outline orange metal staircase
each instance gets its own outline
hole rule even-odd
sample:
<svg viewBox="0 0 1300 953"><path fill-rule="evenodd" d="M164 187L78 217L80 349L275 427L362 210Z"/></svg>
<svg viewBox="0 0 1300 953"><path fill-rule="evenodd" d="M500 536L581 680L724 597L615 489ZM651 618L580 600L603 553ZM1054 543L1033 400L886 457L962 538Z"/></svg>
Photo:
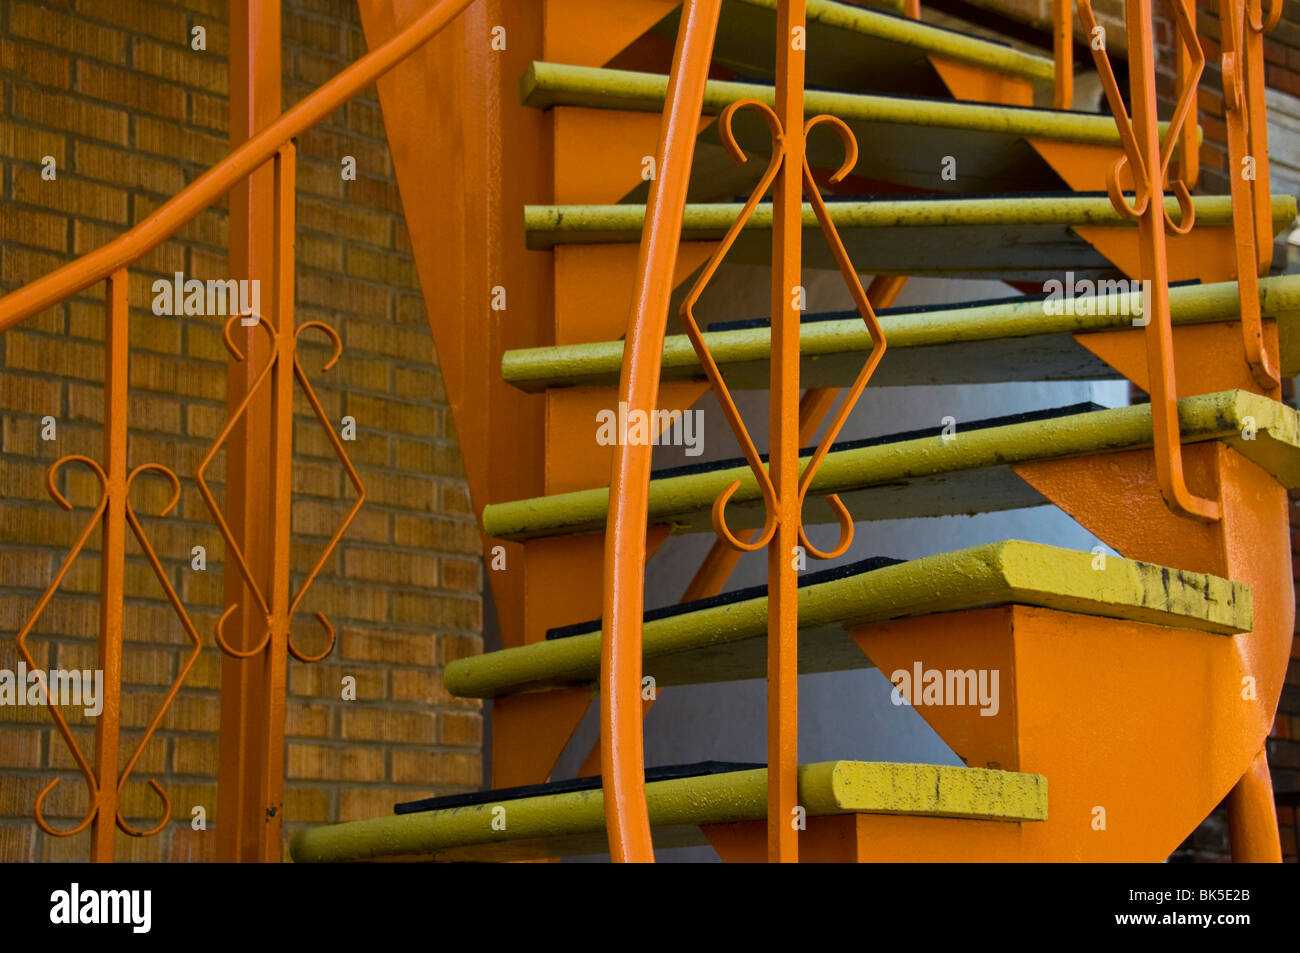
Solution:
<svg viewBox="0 0 1300 953"><path fill-rule="evenodd" d="M607 844L615 860L652 860L655 846L707 842L725 859L1162 860L1226 796L1238 859L1280 859L1264 745L1280 694L1294 623L1286 489L1300 486L1300 416L1280 403L1280 378L1300 371L1300 282L1267 276L1273 235L1295 218L1295 199L1269 195L1259 42L1281 4L1223 2L1232 161L1254 160L1230 197L1195 196L1194 106L1202 59L1185 1L1174 4L1181 66L1174 117L1156 121L1150 0L1128 0L1131 120L1100 48L1093 51L1114 118L1032 107L1071 98L1068 5L1057 4L1057 62L925 24L914 7L807 0L477 0L359 0L371 54L279 119L125 237L0 301L0 331L99 281L109 282L109 411L101 476L106 547L100 652L120 663L121 551L134 520L125 461L126 269L235 184L272 199L273 308L225 334L247 391L232 391L230 434L266 380L273 419L272 546L245 565L239 535L210 502L242 569L232 588L266 617L219 644L267 695L230 777L249 822L236 856L278 858L284 659L294 653L288 625L312 577L291 593L286 561L292 387L312 391L295 359L296 326L291 281L294 136L377 79L413 249L487 555L503 650L447 668L449 689L493 701L492 788L529 790L302 833L292 847L296 860L555 856ZM917 707L967 767L798 762L798 673L873 665L886 671L1001 672L1002 702L990 718L969 705ZM905 434L863 446L835 442L871 377L923 387L949 367L963 381L1125 378L1151 394L1151 405L983 423L956 436ZM643 675L664 686L767 677L768 764L646 780L642 749ZM1001 509L1053 503L1121 555L1105 558L1011 541L800 581L800 562L848 552L856 521ZM1141 303L1143 320L1048 316L1040 299L887 313L908 275L999 276L1021 287L1067 273L1151 283L1144 296L1104 295L1106 305ZM598 443L593 422L600 410L683 411L713 391L743 454L721 469L653 475L649 442ZM771 263L771 321L757 332L712 332L696 300L722 264ZM644 616L644 564L672 533L718 534L675 615ZM97 859L111 859L118 778L115 725L92 760L76 754L91 795ZM601 707L601 740L580 773L602 776L599 789L540 789L590 706ZM804 324L804 273L838 270L857 309L851 320ZM769 583L761 593L717 601L741 552L767 548ZM769 390L769 455L761 458L730 393L743 388ZM804 523L835 521L841 538L826 552L809 542Z"/></svg>
<svg viewBox="0 0 1300 953"><path fill-rule="evenodd" d="M569 674L493 691L493 788L544 783L589 705L602 703L602 744L582 768L605 776L603 807L615 857L648 860L650 825L640 773L641 563L697 509L656 523L648 449L597 446L592 421L603 407L689 408L712 386L727 409L727 390L684 306L681 319L705 371L660 378L658 354L669 306L692 300L732 238L723 233L746 209L709 205L751 192L766 157L729 172L715 157L730 142L731 103L748 98L776 107L765 121L786 139L805 116L798 92L808 82L808 108L877 136L842 154L808 126L812 178L841 195L874 194L860 214L832 200L828 214L853 259L843 273L894 271L871 286L871 303L887 307L908 273L964 273L942 261L949 246L973 243L966 272L1020 278L1078 270L1166 283L1171 280L1235 281L1243 247L1265 275L1273 231L1295 214L1286 198L1271 206L1266 186L1231 204L1259 227L1243 229L1198 204L1199 222L1185 234L1191 203L1171 167L1194 185L1194 152L1175 158L1181 134L1157 136L1154 111L1138 97L1136 122L1093 132L1091 116L1005 108L1052 100L1051 69L1002 47L970 45L887 12L831 3L796 4L734 0L720 5L549 0L539 6L486 3L379 84L415 251L474 496L483 517L505 665L548 665L547 630L604 617L603 668L574 662ZM920 710L968 765L1042 775L1051 789L1046 819L1014 823L873 812L810 818L801 833L785 809L799 803L793 769L794 588L770 596L768 819L703 827L723 858L1163 859L1229 791L1240 857L1277 856L1262 748L1280 690L1293 619L1284 485L1293 481L1291 448L1270 464L1221 438L1180 447L1174 401L1181 396L1239 389L1277 400L1277 327L1291 303L1260 318L1248 307L1191 328L1156 312L1149 327L1072 334L1072 341L1154 395L1144 444L1040 452L1010 466L1015 480L1064 510L1124 556L1249 586L1254 610L1244 632L1218 638L1183 623L1036 605L1027 594L1003 596L1001 607L913 608L907 620L840 621L869 661L887 673L920 658L939 669L1001 669L1011 698L998 718L976 718L968 708ZM736 461L750 522L723 512L729 489L711 510L720 538L684 599L715 595L754 533L727 524L760 526L775 563L802 540L791 449L811 441L839 389L812 384L797 401L798 320L774 312L770 344L772 455L786 467L766 483L741 422L733 423L752 467ZM967 180L940 177L940 154L916 156L926 139L980 128L982 110L1009 124L1042 115L1041 124L1014 133L980 169L990 180L1057 181L1056 193L966 199ZM800 281L798 234L780 221L801 190L769 164L775 206L762 205L726 260L765 262L772 233L776 301ZM495 503L537 508L612 483L607 526L510 534L492 517ZM563 347L579 362L585 346L622 340L622 384L547 381L548 348ZM364 829L314 831L297 845L302 860L369 856ZM406 22L404 5L372 0L361 5L372 46ZM527 391L503 382L501 365L530 354L544 367ZM1111 190L1116 216L1106 200L1071 218L1068 193ZM1131 26L1131 69L1149 68L1150 34ZM440 855L436 842L413 847L399 836L374 854ZM922 92L911 116L887 115L891 91ZM857 349L864 365L888 367L892 355L881 342ZM806 27L807 61L773 36ZM1194 97L1199 51L1193 37L1182 89ZM1253 363L1241 351L1254 323L1265 346ZM1043 228L1015 243L997 239L1033 219ZM848 260L816 256L814 235L803 243L814 268ZM476 38L499 27L504 48L486 49ZM944 194L909 206L885 193ZM878 235L868 226L873 204L885 220ZM332 853L331 831L354 849Z"/></svg>

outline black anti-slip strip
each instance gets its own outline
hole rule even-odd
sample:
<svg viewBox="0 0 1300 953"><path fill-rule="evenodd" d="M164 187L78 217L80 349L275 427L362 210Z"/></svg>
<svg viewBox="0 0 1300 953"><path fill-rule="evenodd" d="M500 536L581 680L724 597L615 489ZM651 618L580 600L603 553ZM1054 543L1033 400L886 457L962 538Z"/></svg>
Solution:
<svg viewBox="0 0 1300 953"><path fill-rule="evenodd" d="M958 433L1068 416L1107 409L1093 402L1082 402L1059 408L1052 408L966 422L957 421ZM929 437L940 437L943 426L873 437L839 442L832 445L830 452L835 453ZM742 457L686 465L652 471L652 479L657 480L712 472L746 465L746 460ZM816 447L806 447L799 452L801 457L811 456ZM768 455L760 453L760 459L766 462Z"/></svg>
<svg viewBox="0 0 1300 953"><path fill-rule="evenodd" d="M541 796L597 789L601 786L601 776L594 776L500 789L442 796L395 804L394 813L398 815L469 806ZM647 768L645 774L646 783L729 773L767 767L762 763L751 763L707 761L691 764Z"/></svg>
<svg viewBox="0 0 1300 953"><path fill-rule="evenodd" d="M766 595L767 585L756 585L706 598L664 606L646 611L643 616L643 621L648 622L724 605L736 603ZM872 557L852 563L800 575L797 586L802 587L832 581L900 563L902 560L886 557ZM565 638L600 630L601 618L550 629L545 635L548 640Z"/></svg>

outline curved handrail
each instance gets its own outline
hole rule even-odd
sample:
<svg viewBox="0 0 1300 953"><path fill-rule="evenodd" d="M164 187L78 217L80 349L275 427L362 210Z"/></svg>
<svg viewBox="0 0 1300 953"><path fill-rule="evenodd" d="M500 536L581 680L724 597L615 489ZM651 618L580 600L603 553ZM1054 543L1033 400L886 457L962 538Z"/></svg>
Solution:
<svg viewBox="0 0 1300 953"><path fill-rule="evenodd" d="M151 251L271 158L287 142L312 127L412 54L469 5L472 0L440 0L401 32L341 71L204 173L139 224L107 244L0 298L0 333L18 323L105 278Z"/></svg>
<svg viewBox="0 0 1300 953"><path fill-rule="evenodd" d="M621 441L614 454L605 541L601 678L601 772L610 854L615 861L653 862L654 858L645 788L641 706L643 584L651 459L650 444ZM686 0L679 28L660 135L658 175L651 181L618 396L631 412L652 410L657 399L662 349L697 130L722 0Z"/></svg>

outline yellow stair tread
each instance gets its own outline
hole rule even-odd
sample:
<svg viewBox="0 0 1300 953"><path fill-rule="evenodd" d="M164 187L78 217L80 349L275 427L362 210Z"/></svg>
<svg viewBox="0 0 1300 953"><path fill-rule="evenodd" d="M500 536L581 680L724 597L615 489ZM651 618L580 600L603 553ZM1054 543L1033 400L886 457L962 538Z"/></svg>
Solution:
<svg viewBox="0 0 1300 953"><path fill-rule="evenodd" d="M1050 58L1022 52L1013 47L897 15L828 0L808 0L806 33L807 85L843 89L873 89L922 94L943 94L948 92L926 57L932 56L1043 85L1053 82L1055 65ZM775 12L778 0L727 0L723 3L713 53L713 61L746 76L770 77L774 71ZM653 31L672 41L677 35L680 7L653 27Z"/></svg>
<svg viewBox="0 0 1300 953"><path fill-rule="evenodd" d="M1075 231L1082 226L1136 228L1133 220L1122 217L1104 194L1054 193L1025 196L944 195L901 199L839 200L828 203L829 214L854 262L869 262L873 274L938 275L997 278L1010 281L1044 281L1072 270L1080 280L1121 277L1112 263ZM543 251L562 244L639 243L646 208L641 204L611 205L536 205L523 208L527 247ZM684 208L682 241L713 241L721 239L743 209L740 203L692 203ZM728 263L767 265L770 258L771 203L760 203L728 254ZM823 269L836 268L810 204L803 204L805 267ZM1231 199L1226 196L1199 196L1193 198L1197 230L1231 227ZM1288 227L1296 216L1296 197L1285 193L1272 198L1273 233ZM1177 200L1166 197L1170 216L1178 217Z"/></svg>
<svg viewBox="0 0 1300 953"><path fill-rule="evenodd" d="M1077 333L1131 329L1138 293L1102 293L1092 302L1094 313L1046 313L1041 299L1022 299L880 313L880 318L890 350L872 380L876 386L983 383L1017 380L1092 380L1117 378L1119 374L1072 338ZM617 385L623 358L622 340L505 351L502 358L503 379L525 392L540 392L549 387ZM871 337L857 314L839 320L804 320L801 326L801 385L814 387L849 386L871 351ZM706 332L705 341L732 389L768 387L770 330L766 326ZM1300 275L1283 275L1259 281L1262 315L1278 319L1283 375L1294 376L1300 367ZM1171 287L1171 316L1175 326L1237 320L1239 313L1236 282ZM686 335L668 335L663 346L662 381L705 380L703 370Z"/></svg>
<svg viewBox="0 0 1300 953"><path fill-rule="evenodd" d="M1254 623L1250 587L1210 575L1176 570L1111 555L1099 569L1093 554L1012 539L899 563L799 588L799 656L801 673L872 667L871 663L847 634L848 626L996 605L1020 604L1219 634L1249 631ZM643 626L643 671L661 685L706 683L765 676L767 603L766 595L646 621ZM444 685L454 696L487 698L510 693L596 683L600 669L600 630L596 629L457 660L444 670Z"/></svg>
<svg viewBox="0 0 1300 953"><path fill-rule="evenodd" d="M1120 146L1119 132L1111 116L963 101L808 89L805 94L805 114L832 114L848 123L861 147L854 175L930 192L991 192L1064 190L1069 188L1027 139L1111 147L1118 158ZM535 61L520 80L521 100L537 109L562 106L662 113L669 77L659 74ZM766 163L753 161L740 165L722 151L716 124L708 124L699 137L688 196L690 201L726 201L751 191ZM773 106L775 98L773 86L713 79L706 84L703 105L705 115L717 115L728 103L755 98ZM837 168L843 158L843 147L833 133L817 132L808 139L809 161L817 168ZM746 136L743 118L737 118L737 131L744 146L765 155L766 135ZM959 175L946 179L940 176L943 156L960 156ZM643 202L646 184L620 199Z"/></svg>
<svg viewBox="0 0 1300 953"><path fill-rule="evenodd" d="M518 860L603 853L607 848L602 790L594 789L351 822L306 830L292 837L290 851L294 862L344 862L389 860ZM1040 775L978 768L833 760L799 768L799 802L810 816L874 813L1014 822L1041 821L1047 818L1047 780ZM766 816L766 767L752 770L652 782L645 789L656 846L663 847L707 844L699 825L759 820Z"/></svg>
<svg viewBox="0 0 1300 953"><path fill-rule="evenodd" d="M856 520L894 519L1001 511L1045 504L1046 500L1012 472L1014 464L1150 447L1152 438L1150 405L1140 404L963 431L960 419L952 439L925 436L829 452L809 488L809 498L838 494ZM1184 444L1219 439L1265 469L1288 488L1300 487L1300 413L1284 404L1246 391L1237 390L1182 398L1177 404ZM762 524L762 496L750 468L740 460L733 466L652 478L649 493L649 521L656 525L669 525L678 533L712 531L710 512L716 498L733 480L741 483L728 505L728 520L733 530ZM484 506L482 524L486 536L510 540L603 531L608 508L608 486ZM804 521L831 520L832 510L811 500L804 510Z"/></svg>

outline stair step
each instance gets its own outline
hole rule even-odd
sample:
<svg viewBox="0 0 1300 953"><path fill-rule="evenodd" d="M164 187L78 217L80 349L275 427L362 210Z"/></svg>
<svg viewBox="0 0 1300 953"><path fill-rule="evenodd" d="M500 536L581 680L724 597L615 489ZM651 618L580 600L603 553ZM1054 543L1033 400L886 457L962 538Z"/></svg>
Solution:
<svg viewBox="0 0 1300 953"><path fill-rule="evenodd" d="M856 520L880 520L989 512L1041 505L1047 501L1012 471L1013 464L1150 447L1153 433L1147 404L985 426L957 420L955 437L902 435L842 445L828 453L809 490L809 498L838 494ZM1245 391L1237 390L1182 398L1178 405L1183 443L1220 439L1270 472L1288 488L1300 487L1300 414L1282 403ZM716 498L733 481L741 482L726 510L732 530L762 525L762 497L751 470L740 460L676 469L653 477L649 492L649 523L672 526L674 532L712 532L710 512ZM604 530L609 491L603 487L485 506L482 526L487 536L510 541ZM832 519L831 509L811 502L804 509L805 522ZM1243 439L1243 429L1254 424L1255 438Z"/></svg>
<svg viewBox="0 0 1300 953"><path fill-rule="evenodd" d="M560 794L599 789L603 783L600 774L564 780L432 797L410 802L397 803L394 807L394 814L408 814L514 801L537 796ZM645 783L668 780L738 772L766 768L762 763L707 761L693 764L649 767L645 770Z"/></svg>
<svg viewBox="0 0 1300 953"><path fill-rule="evenodd" d="M1022 296L955 306L882 309L878 314L890 350L872 378L873 387L1055 380L1095 380L1119 378L1120 374L1073 338L1074 334L1132 328L1132 317L1140 308L1140 296L1126 292L1100 295L1091 305L1099 314L1047 314L1043 296ZM524 392L540 392L552 387L617 386L623 358L623 341L602 342L505 351L502 360L502 378ZM856 311L804 315L801 325L801 384L810 387L849 386L871 352L871 338ZM703 337L731 389L766 389L769 384L770 333L765 318L741 327L715 328ZM1300 274L1259 280L1263 316L1278 319L1283 376L1300 374ZM1234 320L1240 315L1235 281L1205 285L1189 284L1170 288L1171 315L1176 327ZM661 377L662 381L702 381L706 379L692 344L684 334L665 338Z"/></svg>
<svg viewBox="0 0 1300 953"><path fill-rule="evenodd" d="M894 91L943 96L948 92L927 57L932 56L1043 85L1054 81L1053 60L1019 51L1010 46L890 13L823 0L807 0L806 77L807 85L852 90ZM774 47L777 0L726 0L722 6L712 60L746 77L771 78L775 70ZM680 7L652 29L671 41L677 36Z"/></svg>
<svg viewBox="0 0 1300 953"><path fill-rule="evenodd" d="M809 673L872 667L872 663L849 636L845 626L999 605L1020 604L1222 634L1250 631L1253 623L1250 587L1210 575L1176 570L1115 556L1106 558L1103 569L1093 568L1094 554L1013 540L886 565L873 566L799 588L799 671ZM650 619L643 624L643 670L661 686L765 677L766 668L767 597L740 592L735 599L704 600L673 616ZM599 678L601 633L598 620L569 628L573 634L458 660L448 665L443 676L446 689L456 696L486 698L504 694L594 683Z"/></svg>
<svg viewBox="0 0 1300 953"><path fill-rule="evenodd" d="M1121 278L1115 266L1073 229L1079 226L1108 226L1137 229L1134 222L1119 215L1104 194L1062 193L1032 196L930 196L905 199L843 200L828 202L829 215L857 267L872 274L939 275L1042 282L1073 270L1077 279ZM528 248L549 249L562 244L639 243L646 206L630 205L525 206L524 214ZM770 262L772 214L770 202L760 203L728 254L727 262L766 266ZM688 204L684 211L682 241L720 241L744 206L729 204ZM811 204L803 204L804 267L831 269L837 267L818 228ZM1231 199L1225 196L1194 197L1198 231L1231 225ZM1279 194L1272 199L1274 234L1288 226L1296 216L1296 196ZM1179 215L1175 198L1165 200L1172 217Z"/></svg>
<svg viewBox="0 0 1300 953"><path fill-rule="evenodd" d="M854 175L929 192L1053 191L1067 188L1050 164L1026 142L1027 138L1113 147L1118 158L1121 139L1113 119L1104 115L906 96L887 96L809 90L805 94L805 113L835 115L850 125L861 148ZM538 108L565 106L662 113L669 77L660 74L535 62L521 80L523 103ZM740 166L723 153L714 124L701 135L692 176L692 202L747 193L757 181L766 163L750 162ZM750 97L774 106L774 89L768 85L712 80L706 86L703 113L714 116L730 103ZM818 132L809 138L808 155L815 168L837 168L843 158L842 146L834 135ZM960 157L955 179L945 181L940 174L945 156ZM747 149L767 145L767 137L747 138L740 132L743 112L736 117L738 135Z"/></svg>
<svg viewBox="0 0 1300 953"><path fill-rule="evenodd" d="M539 794L529 797L351 822L306 830L292 837L290 851L294 862L347 862L381 860L505 861L599 854L608 850L602 791L597 789ZM812 816L867 813L1017 822L1045 821L1047 814L1047 781L1042 775L977 768L837 760L799 767L799 804ZM767 809L767 769L759 768L648 782L645 789L655 845L660 848L707 845L701 826L764 819ZM506 822L504 831L493 828L503 809Z"/></svg>

